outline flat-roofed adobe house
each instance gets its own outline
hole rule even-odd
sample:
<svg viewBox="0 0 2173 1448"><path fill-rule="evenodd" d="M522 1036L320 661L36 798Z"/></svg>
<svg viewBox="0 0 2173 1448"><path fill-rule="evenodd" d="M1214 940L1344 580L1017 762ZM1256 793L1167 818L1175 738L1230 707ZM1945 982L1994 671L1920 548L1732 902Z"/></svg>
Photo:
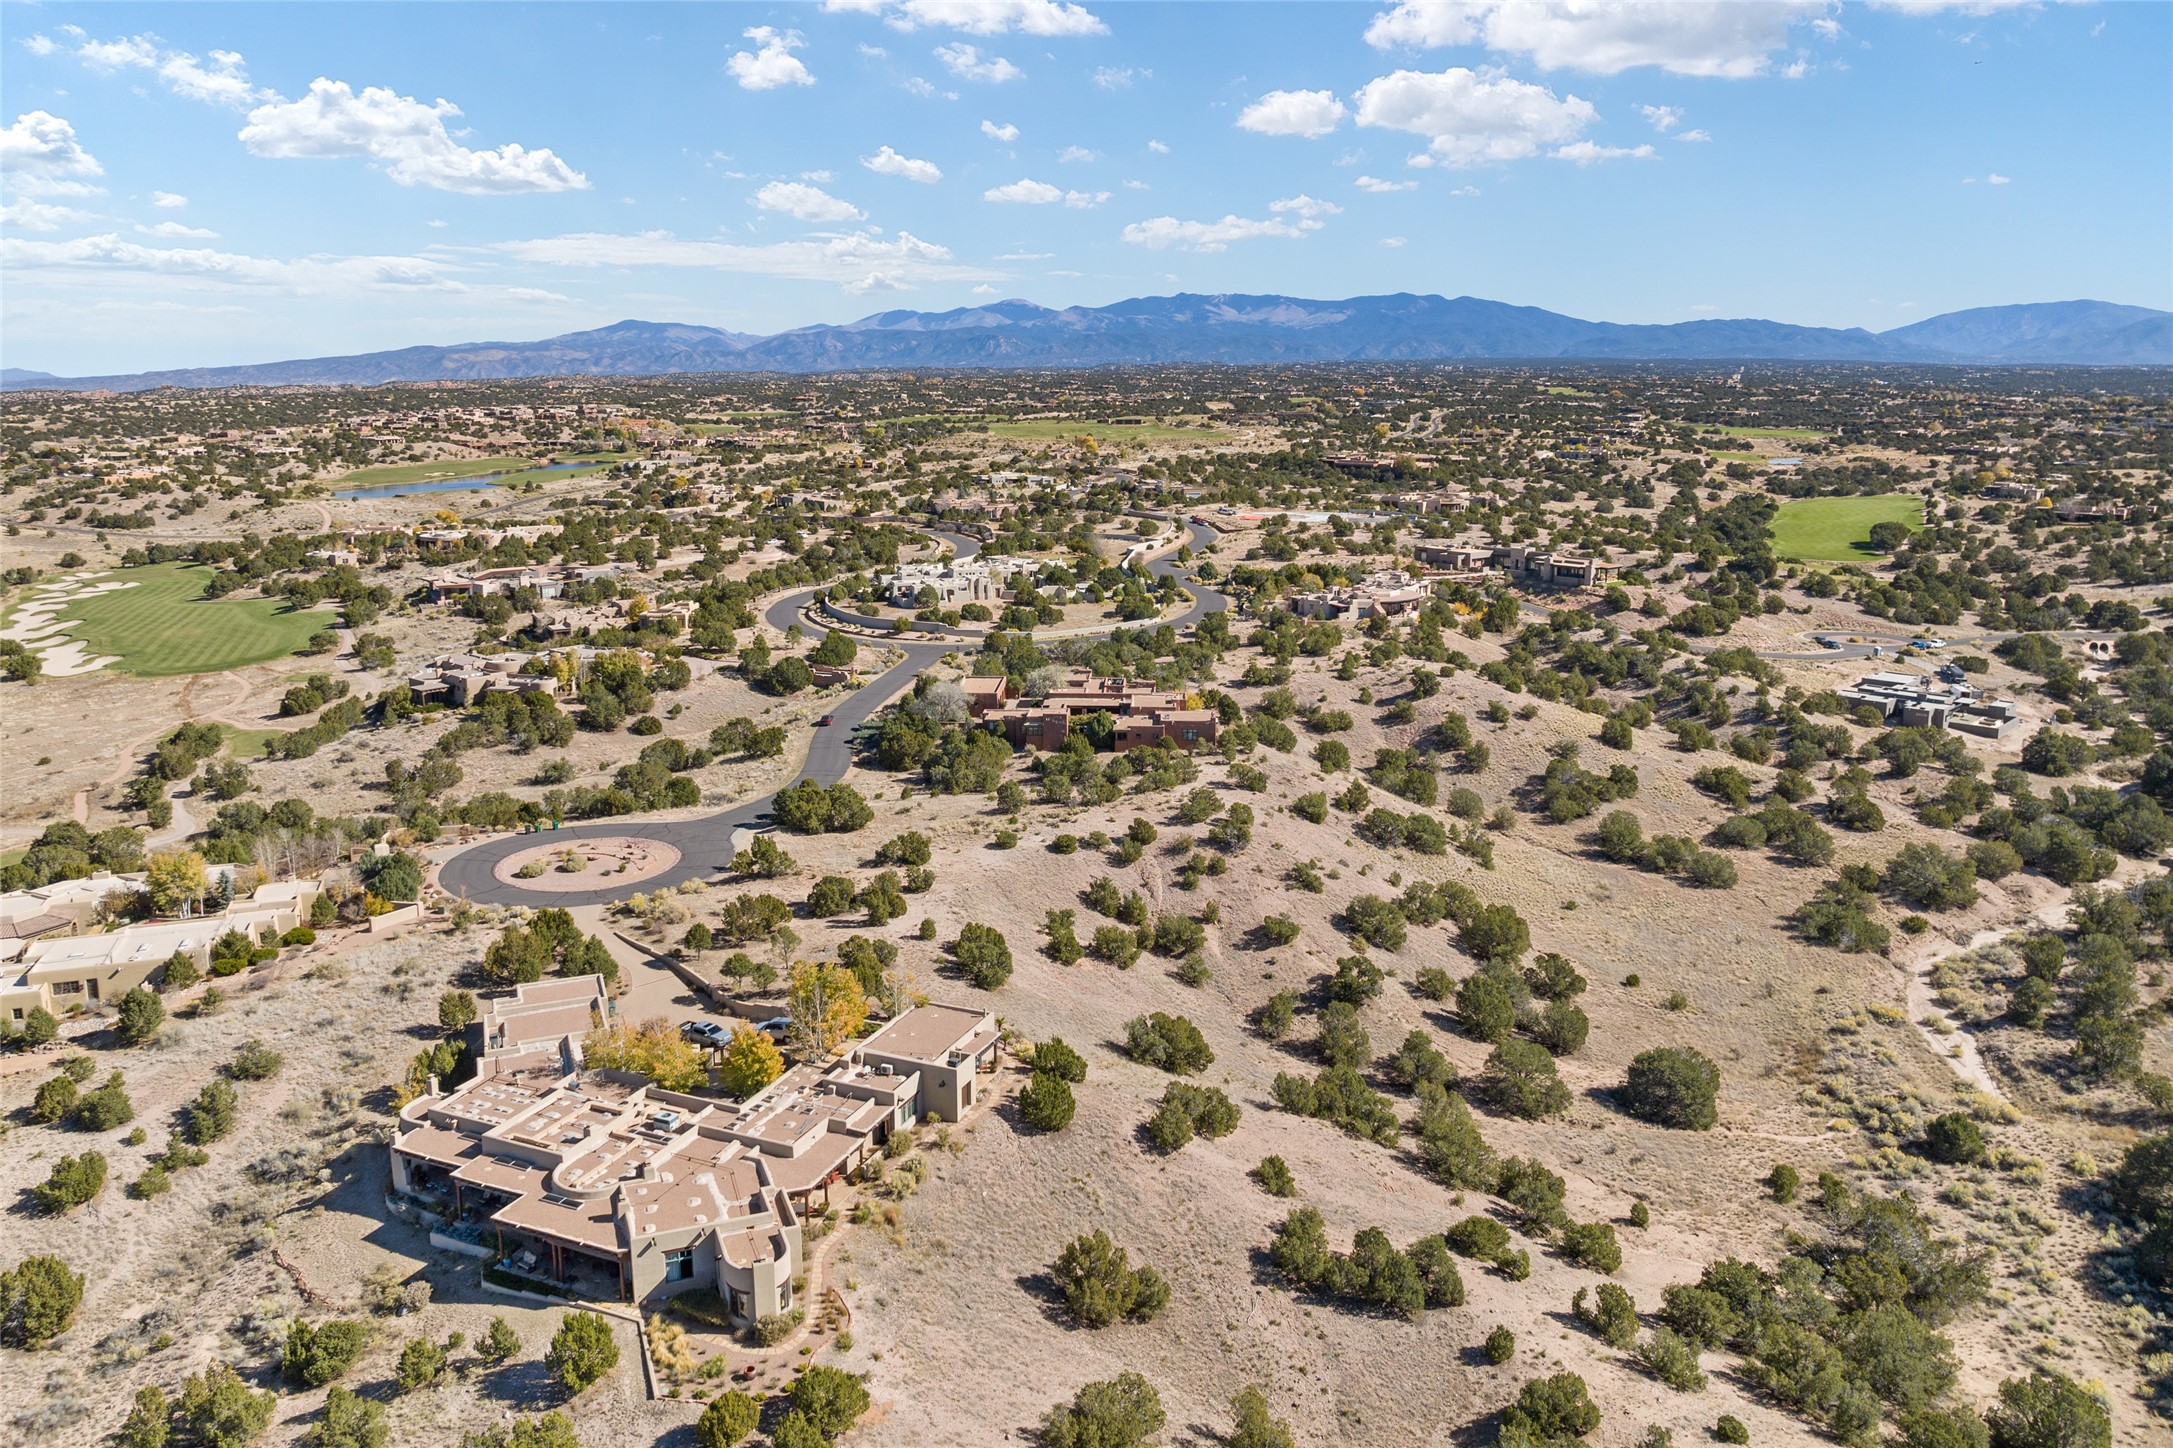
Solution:
<svg viewBox="0 0 2173 1448"><path fill-rule="evenodd" d="M75 1009L108 1006L158 973L176 953L186 956L200 969L209 967L215 941L229 932L237 932L259 945L305 923L320 888L315 879L268 883L216 913L135 923L111 930L96 930L96 904L113 891L136 892L145 877L135 874L60 882L38 889L0 895L0 1013L18 1026L34 1008L62 1016ZM232 876L233 866L218 866L213 870Z"/></svg>
<svg viewBox="0 0 2173 1448"><path fill-rule="evenodd" d="M957 1120L981 1095L981 1078L995 1071L1001 1037L991 1012L937 1005L914 1008L828 1062L800 1064L744 1103L664 1090L635 1075L584 1068L579 1041L609 1014L603 982L592 976L533 984L487 1006L476 1026L482 1049L475 1079L451 1089L432 1088L401 1110L391 1151L393 1193L438 1215L433 1243L498 1260L502 1269L555 1283L580 1295L644 1302L694 1288L714 1290L738 1324L793 1309L793 1279L804 1268L802 1222L808 1209L827 1204L830 1188L898 1132L924 1119Z"/></svg>

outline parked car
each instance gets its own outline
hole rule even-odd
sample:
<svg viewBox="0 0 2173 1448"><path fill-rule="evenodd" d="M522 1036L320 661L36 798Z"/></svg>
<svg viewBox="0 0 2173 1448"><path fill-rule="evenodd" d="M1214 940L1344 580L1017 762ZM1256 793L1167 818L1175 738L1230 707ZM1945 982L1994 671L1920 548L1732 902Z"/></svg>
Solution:
<svg viewBox="0 0 2173 1448"><path fill-rule="evenodd" d="M1815 636L1814 640L1820 647L1828 649L1837 649L1841 647L1840 641L1830 636Z"/></svg>
<svg viewBox="0 0 2173 1448"><path fill-rule="evenodd" d="M698 1046L721 1049L729 1044L732 1032L729 1028L720 1023L706 1020L690 1020L682 1023L681 1031L684 1037Z"/></svg>
<svg viewBox="0 0 2173 1448"><path fill-rule="evenodd" d="M782 1016L758 1022L755 1028L781 1043L789 1032L792 1023L791 1016Z"/></svg>
<svg viewBox="0 0 2173 1448"><path fill-rule="evenodd" d="M1941 640L1919 637L1911 640L1911 646L1927 651L1936 651L1942 649L1945 645Z"/></svg>

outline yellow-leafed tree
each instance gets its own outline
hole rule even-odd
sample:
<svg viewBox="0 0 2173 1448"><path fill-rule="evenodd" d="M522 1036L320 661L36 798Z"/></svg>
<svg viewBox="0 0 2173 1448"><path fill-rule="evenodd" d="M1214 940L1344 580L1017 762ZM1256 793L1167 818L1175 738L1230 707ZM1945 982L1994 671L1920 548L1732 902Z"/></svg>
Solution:
<svg viewBox="0 0 2173 1448"><path fill-rule="evenodd" d="M828 1056L854 1036L865 1022L869 1008L859 980L850 970L834 962L801 962L794 964L787 998L795 1045L810 1056Z"/></svg>
<svg viewBox="0 0 2173 1448"><path fill-rule="evenodd" d="M637 1024L618 1024L592 1031L584 1040L584 1061L588 1068L620 1070L642 1075L667 1090L687 1090L707 1083L707 1072L698 1049L681 1037L666 1018L653 1018Z"/></svg>
<svg viewBox="0 0 2173 1448"><path fill-rule="evenodd" d="M735 1027L730 1041L722 1053L718 1079L724 1090L743 1099L751 1096L776 1079L783 1072L783 1056L765 1033L743 1024Z"/></svg>
<svg viewBox="0 0 2173 1448"><path fill-rule="evenodd" d="M176 913L187 904L201 897L208 889L208 874L203 857L195 850L178 849L153 853L147 861L145 885L154 911L163 915Z"/></svg>

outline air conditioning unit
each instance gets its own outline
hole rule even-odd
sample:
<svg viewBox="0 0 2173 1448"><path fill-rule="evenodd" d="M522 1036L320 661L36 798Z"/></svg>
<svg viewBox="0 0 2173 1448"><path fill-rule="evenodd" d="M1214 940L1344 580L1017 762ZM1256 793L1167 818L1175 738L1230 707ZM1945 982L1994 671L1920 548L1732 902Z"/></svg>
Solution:
<svg viewBox="0 0 2173 1448"><path fill-rule="evenodd" d="M875 1068L875 1074L886 1077L894 1075L894 1068L888 1063L880 1063Z"/></svg>

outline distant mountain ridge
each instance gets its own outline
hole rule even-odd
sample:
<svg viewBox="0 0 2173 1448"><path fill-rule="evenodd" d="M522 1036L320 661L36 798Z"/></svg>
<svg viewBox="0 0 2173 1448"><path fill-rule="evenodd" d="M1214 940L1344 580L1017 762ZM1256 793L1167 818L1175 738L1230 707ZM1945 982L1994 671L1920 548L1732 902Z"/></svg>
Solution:
<svg viewBox="0 0 2173 1448"><path fill-rule="evenodd" d="M893 368L1013 368L1172 363L1262 364L1348 361L1515 360L1776 361L1938 364L2173 365L2173 312L2088 300L1979 308L1949 313L1882 333L1742 319L1635 325L1587 321L1540 309L1465 297L1401 294L1324 301L1276 295L1182 294L1055 310L1018 299L936 313L897 310L760 337L691 324L630 321L531 342L483 342L261 364L68 379L8 368L0 387L133 390L161 387L369 385L403 381L484 380L551 376L636 376L712 372L817 372Z"/></svg>

